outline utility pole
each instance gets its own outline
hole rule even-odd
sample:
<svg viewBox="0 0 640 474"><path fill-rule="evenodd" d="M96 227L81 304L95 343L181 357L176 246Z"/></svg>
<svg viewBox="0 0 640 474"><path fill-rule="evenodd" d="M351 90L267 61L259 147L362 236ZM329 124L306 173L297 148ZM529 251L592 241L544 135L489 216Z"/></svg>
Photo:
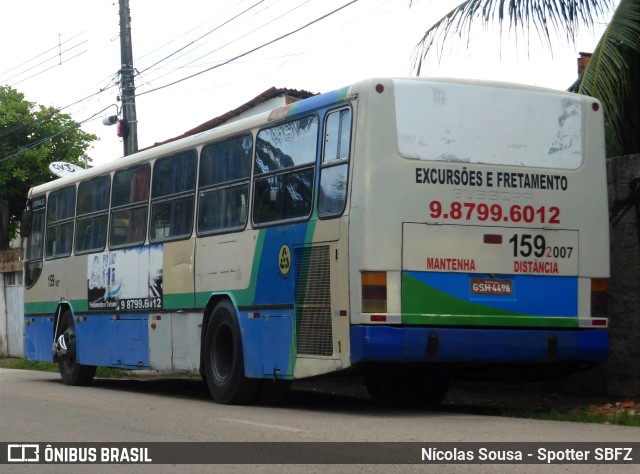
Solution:
<svg viewBox="0 0 640 474"><path fill-rule="evenodd" d="M132 154L138 151L137 124L133 60L131 34L131 20L129 4L129 0L119 0L120 30L121 54L121 78L122 110L123 118L121 131L123 140L124 150L124 156Z"/></svg>

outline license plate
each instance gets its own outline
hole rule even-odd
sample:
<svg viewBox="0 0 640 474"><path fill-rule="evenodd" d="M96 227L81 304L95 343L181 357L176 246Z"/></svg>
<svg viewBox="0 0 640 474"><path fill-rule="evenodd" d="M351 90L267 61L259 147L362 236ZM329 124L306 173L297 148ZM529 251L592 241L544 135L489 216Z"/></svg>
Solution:
<svg viewBox="0 0 640 474"><path fill-rule="evenodd" d="M512 280L477 279L470 279L471 294L490 295L512 295Z"/></svg>

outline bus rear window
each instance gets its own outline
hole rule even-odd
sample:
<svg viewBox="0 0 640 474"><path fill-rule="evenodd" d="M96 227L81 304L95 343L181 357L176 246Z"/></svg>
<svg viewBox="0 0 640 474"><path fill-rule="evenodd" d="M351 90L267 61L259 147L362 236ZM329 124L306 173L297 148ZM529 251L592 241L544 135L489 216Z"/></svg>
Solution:
<svg viewBox="0 0 640 474"><path fill-rule="evenodd" d="M530 91L516 88L467 84L431 83L402 80L395 80L397 132L399 153L409 159L478 164L505 165L563 169L576 169L582 164L582 118L581 101L549 91Z"/></svg>

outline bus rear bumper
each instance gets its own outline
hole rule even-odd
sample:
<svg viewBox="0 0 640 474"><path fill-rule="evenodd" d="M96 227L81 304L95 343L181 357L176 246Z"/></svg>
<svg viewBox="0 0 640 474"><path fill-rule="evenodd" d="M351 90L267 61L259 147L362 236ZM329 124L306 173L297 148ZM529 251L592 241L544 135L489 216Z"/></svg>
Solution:
<svg viewBox="0 0 640 474"><path fill-rule="evenodd" d="M523 363L547 362L599 362L607 359L609 350L609 331L600 329L594 330L495 329L487 328L465 329L455 328L370 326L359 325L351 327L351 364L370 362L517 362Z"/></svg>

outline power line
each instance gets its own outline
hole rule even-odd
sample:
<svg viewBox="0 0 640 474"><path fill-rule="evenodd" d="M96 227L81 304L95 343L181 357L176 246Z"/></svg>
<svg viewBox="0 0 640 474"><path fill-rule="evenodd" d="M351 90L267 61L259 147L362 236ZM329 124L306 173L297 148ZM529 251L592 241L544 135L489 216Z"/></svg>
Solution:
<svg viewBox="0 0 640 474"><path fill-rule="evenodd" d="M247 51L199 72L162 86L137 94L139 96L163 89L197 76L214 69L221 67L290 36L311 26L357 2L359 0L353 0L309 22L302 26ZM113 106L113 103L107 107L94 114L90 117L50 137L45 138L36 143L28 147L21 148L12 154L0 160L1 162L13 157L24 151L34 147L67 131L77 127L90 120L99 114ZM92 98L120 84L116 83L111 85L108 85L96 92L63 107L55 110L50 114L39 119L38 121L46 119L63 110L77 104ZM0 138L5 135L28 125L24 123L0 133ZM262 0L242 12L242 14L258 5ZM264 27L276 20L271 20L257 29ZM224 24L240 17L237 15ZM224 25L221 25L210 31L212 32ZM203 35L199 39L189 44L192 44L207 35ZM180 51L179 50L166 57L167 58ZM286 13L287 14L299 7L297 7ZM151 66L143 71L148 71ZM239 39L248 35L243 35Z"/></svg>
<svg viewBox="0 0 640 474"><path fill-rule="evenodd" d="M159 76L154 77L152 80L157 80L161 78L172 74L216 52L221 50L234 43L252 34L278 20L310 2L312 0L306 0L304 3L300 4L281 15L276 18L270 20L258 27L218 47L199 57L184 64L177 68ZM219 64L225 60L215 62ZM148 80L144 82L148 82Z"/></svg>
<svg viewBox="0 0 640 474"><path fill-rule="evenodd" d="M143 59L155 52L160 50L166 46L167 46L201 27L207 23L212 19L208 17L208 19L196 26L190 29L159 46L135 58L134 62L138 63ZM249 0L240 0L240 1L224 10L222 13L223 14Z"/></svg>
<svg viewBox="0 0 640 474"><path fill-rule="evenodd" d="M40 66L49 62L53 59L60 58L60 62L40 72L44 72L55 66L60 65L69 60L62 61L61 58L62 53L65 53L87 42L87 40L83 41L66 49L66 50L52 56L39 63L32 66L0 82L8 83L10 80L20 76ZM23 79L11 85L17 84L25 80L40 74L38 73ZM77 55L69 59L79 56ZM87 51L85 50L83 53Z"/></svg>
<svg viewBox="0 0 640 474"><path fill-rule="evenodd" d="M23 82L31 78L35 77L63 64L76 58L88 52L85 50L63 61L58 64L55 64L47 68L20 80L10 85L14 86Z"/></svg>
<svg viewBox="0 0 640 474"><path fill-rule="evenodd" d="M254 4L228 20L219 25L182 47L142 70L136 75L139 75L165 61L176 54L185 49L228 24L265 1L266 0L260 0Z"/></svg>
<svg viewBox="0 0 640 474"><path fill-rule="evenodd" d="M48 53L53 50L58 49L62 45L75 39L85 33L87 32L84 31L69 39L43 52L38 54L30 59L27 60L2 72L1 74L5 74L10 72L18 68L35 60L41 56ZM0 82L6 82L4 79Z"/></svg>
<svg viewBox="0 0 640 474"><path fill-rule="evenodd" d="M275 43L304 29L328 17L357 2L359 0L353 0L338 8L298 28L265 43L261 45L231 58L216 65L178 80L164 85L138 94L140 96L163 89L184 81L200 75L211 70L215 69L230 63L240 58L248 55L265 47Z"/></svg>
<svg viewBox="0 0 640 474"><path fill-rule="evenodd" d="M72 106L82 102L90 99L116 86L118 84L111 84L112 78L108 84L97 92L76 101L63 107L54 109L51 113L36 120L31 123L37 123L43 120L46 120L52 117L56 114ZM28 123L22 122L9 129L0 132L0 138L1 138L30 124Z"/></svg>
<svg viewBox="0 0 640 474"><path fill-rule="evenodd" d="M239 37L234 40L227 43L205 54L181 66L183 68L212 54L232 44L240 39L244 38L250 35L276 21L276 19L273 19L268 22ZM283 17L300 8L312 0L306 0L304 3L300 4L286 12L277 19L279 19Z"/></svg>

